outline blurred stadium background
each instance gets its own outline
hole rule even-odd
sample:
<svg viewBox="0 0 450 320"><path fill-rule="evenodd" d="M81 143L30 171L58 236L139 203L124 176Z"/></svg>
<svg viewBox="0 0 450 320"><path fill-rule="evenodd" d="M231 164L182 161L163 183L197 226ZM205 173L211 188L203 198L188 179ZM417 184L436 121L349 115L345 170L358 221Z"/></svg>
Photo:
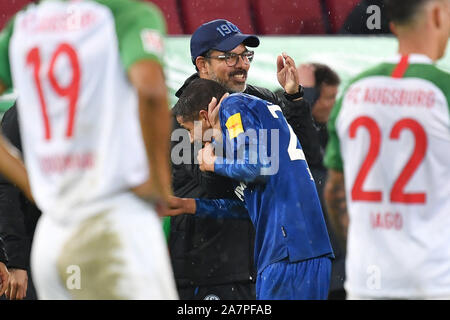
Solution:
<svg viewBox="0 0 450 320"><path fill-rule="evenodd" d="M255 58L249 73L248 83L275 90L280 88L276 78L276 57L282 52L286 52L293 57L297 65L307 62L318 62L327 64L338 73L342 80L341 91L349 79L364 69L378 63L395 54L397 50L397 45L392 35L386 33L386 25L381 29L369 30L363 26L368 32L355 34L354 30L359 28L350 23L365 24L370 15L366 10L368 4L382 5L380 0L210 0L141 0L151 2L158 6L166 17L168 36L166 40L166 74L171 104L177 102L174 94L188 76L195 72L190 59L189 42L190 36L200 24L213 19L222 18L232 21L245 33L252 33L260 36L261 44L255 51ZM19 10L32 1L28 0L0 0L0 29ZM11 91L0 97L0 115L12 105L17 97L17 92ZM437 65L450 72L450 55L447 51L446 55Z"/></svg>

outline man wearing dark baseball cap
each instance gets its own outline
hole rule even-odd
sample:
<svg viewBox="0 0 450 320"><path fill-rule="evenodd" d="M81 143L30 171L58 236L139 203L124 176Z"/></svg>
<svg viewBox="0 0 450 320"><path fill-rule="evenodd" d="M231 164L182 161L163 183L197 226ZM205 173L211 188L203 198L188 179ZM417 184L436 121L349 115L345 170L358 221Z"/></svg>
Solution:
<svg viewBox="0 0 450 320"><path fill-rule="evenodd" d="M171 228L169 242L171 258L179 295L181 299L220 299L235 300L256 299L254 282L256 278L253 263L254 228L250 220L226 219L221 220L197 218L191 215L182 215L171 218ZM302 98L303 89L299 83L295 62L285 53L277 57L277 78L285 93L280 97L267 89L247 84L247 75L255 53L247 48L257 48L260 42L257 36L244 34L231 22L223 19L219 19L202 24L192 35L190 44L191 58L197 72L187 79L182 87L175 94L180 97L184 89L195 79L202 78L216 81L223 85L230 92L243 92L271 102L280 106L287 120L300 140L309 165L320 162L321 158L318 136L314 128L309 104ZM211 173L202 173L196 163L172 165L173 189L177 197L218 199L219 198L235 198L239 191L233 189L233 183L230 179ZM192 159L197 158L192 146ZM172 147L176 146L180 141L172 141ZM179 128L178 122L174 119L175 129Z"/></svg>
<svg viewBox="0 0 450 320"><path fill-rule="evenodd" d="M242 34L240 30L232 23L226 20L218 19L205 23L198 28L192 36L190 44L192 60L195 66L196 57L201 56L211 49L227 52L232 50L242 43L246 46L251 47L258 47L260 42L256 36L252 35Z"/></svg>
<svg viewBox="0 0 450 320"><path fill-rule="evenodd" d="M245 90L246 86L247 74L254 55L254 51L249 51L246 47L257 47L259 44L259 39L253 35L242 34L236 25L226 20L218 19L201 25L192 35L190 45L192 61L201 78L204 78L217 81L226 87L231 92L241 92Z"/></svg>

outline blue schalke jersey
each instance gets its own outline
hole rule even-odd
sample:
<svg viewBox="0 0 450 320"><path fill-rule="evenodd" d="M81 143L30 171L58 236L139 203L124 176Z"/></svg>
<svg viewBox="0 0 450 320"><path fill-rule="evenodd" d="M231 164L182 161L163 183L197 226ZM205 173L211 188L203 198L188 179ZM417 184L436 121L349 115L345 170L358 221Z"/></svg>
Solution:
<svg viewBox="0 0 450 320"><path fill-rule="evenodd" d="M222 102L219 113L221 127L223 134L224 156L219 158L216 143L216 160L214 168L215 172L234 179L238 188L243 194L244 204L236 200L211 200L197 199L197 213L201 216L245 217L248 213L255 227L255 262L259 273L268 265L286 258L291 262L295 262L326 255L333 257L332 249L314 181L308 167L300 142L284 117L279 106L246 94L239 93L231 95Z"/></svg>

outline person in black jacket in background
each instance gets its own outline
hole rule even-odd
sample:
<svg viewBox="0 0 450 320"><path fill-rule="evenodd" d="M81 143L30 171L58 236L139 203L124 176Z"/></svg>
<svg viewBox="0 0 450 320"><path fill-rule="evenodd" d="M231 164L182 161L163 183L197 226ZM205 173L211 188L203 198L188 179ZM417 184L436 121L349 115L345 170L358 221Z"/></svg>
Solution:
<svg viewBox="0 0 450 320"><path fill-rule="evenodd" d="M169 239L170 252L176 281L181 299L256 299L254 283L255 275L253 264L253 253L254 231L250 220L236 220L226 219L220 220L200 218L190 215L171 217L171 229ZM229 21L220 19L203 24L194 33L191 38L191 57L197 72L187 79L182 87L175 93L178 98L184 90L194 79L203 78L217 81L226 87L229 92L243 92L266 100L280 106L287 120L300 140L308 163L319 163L321 159L318 137L313 125L310 106L302 97L304 89L300 86L294 60L284 53L277 58L277 78L285 93L280 98L270 90L246 84L247 75L254 53L246 48L259 46L259 39L255 36L242 34L236 26ZM233 190L231 181L227 178L211 173L200 172L198 165L193 162L196 157L194 150L199 150L192 145L190 158L192 162L172 165L173 185L174 194L178 197L201 198L232 198L239 195L239 190ZM172 147L176 146L179 140L173 138ZM179 129L178 124L174 118L174 128Z"/></svg>
<svg viewBox="0 0 450 320"><path fill-rule="evenodd" d="M4 240L6 252L8 256L8 267L10 274L10 282L8 290L6 292L6 297L12 300L18 300L22 299L31 300L37 299L31 276L30 267L30 258L31 246L35 228L40 215L40 211L34 204L29 201L21 191L2 176L0 176L0 235ZM2 131L4 135L14 147L21 151L21 142L18 121L17 107L14 104L4 115L1 124Z"/></svg>

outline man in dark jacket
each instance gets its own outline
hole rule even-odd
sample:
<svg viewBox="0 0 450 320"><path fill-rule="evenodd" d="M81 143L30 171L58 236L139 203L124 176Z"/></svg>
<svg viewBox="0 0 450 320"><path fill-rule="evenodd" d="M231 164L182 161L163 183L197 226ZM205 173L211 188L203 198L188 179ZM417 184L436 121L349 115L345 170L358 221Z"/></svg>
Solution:
<svg viewBox="0 0 450 320"><path fill-rule="evenodd" d="M254 230L250 220L242 220L197 218L191 215L184 215L171 218L171 229L169 243L174 272L181 299L255 299L253 253ZM247 75L254 53L246 48L259 46L259 39L255 36L242 34L234 24L225 20L215 20L204 24L195 31L191 39L191 56L197 72L187 79L182 87L177 91L176 96L180 96L187 85L199 77L217 81L226 87L229 92L243 92L267 100L281 107L286 118L301 142L307 160L309 164L321 161L318 137L313 126L310 105L302 98L303 90L300 85L294 61L286 54L277 57L277 76L280 84L286 92L280 97L266 89L246 84ZM193 162L196 157L194 150L199 150L192 145L190 163L173 165L173 188L176 196L194 198L232 198L239 195L239 190L233 190L231 181L227 178L211 173L200 172L198 165ZM172 141L173 147L180 141ZM174 128L179 128L176 120Z"/></svg>
<svg viewBox="0 0 450 320"><path fill-rule="evenodd" d="M8 267L10 274L10 284L6 294L8 298L12 300L19 299L33 300L37 298L31 277L30 266L30 259L31 245L37 221L40 215L39 209L27 199L21 191L2 176L0 176L0 236L4 239L5 247L8 257ZM1 124L2 131L4 135L14 147L21 151L21 141L18 123L18 117L17 108L14 104L4 115Z"/></svg>

